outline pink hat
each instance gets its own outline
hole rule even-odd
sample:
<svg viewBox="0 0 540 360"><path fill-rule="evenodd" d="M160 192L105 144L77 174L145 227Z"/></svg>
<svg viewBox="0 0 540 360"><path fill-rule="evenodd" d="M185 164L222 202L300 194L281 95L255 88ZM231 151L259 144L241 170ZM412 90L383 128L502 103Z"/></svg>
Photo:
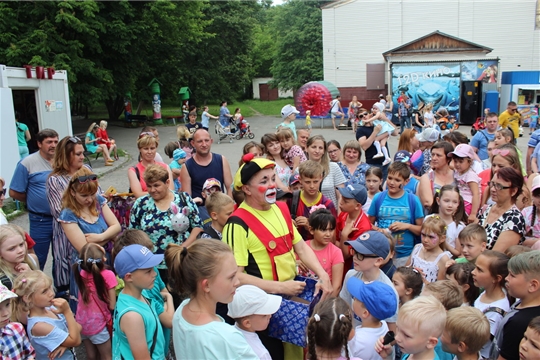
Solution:
<svg viewBox="0 0 540 360"><path fill-rule="evenodd" d="M531 191L532 192L536 191L535 190L540 188L540 176L536 176L533 180Z"/></svg>
<svg viewBox="0 0 540 360"><path fill-rule="evenodd" d="M474 150L470 145L464 144L460 144L458 145L457 145L453 152L449 152L448 156L452 157L469 158L477 161L481 161L480 159Z"/></svg>

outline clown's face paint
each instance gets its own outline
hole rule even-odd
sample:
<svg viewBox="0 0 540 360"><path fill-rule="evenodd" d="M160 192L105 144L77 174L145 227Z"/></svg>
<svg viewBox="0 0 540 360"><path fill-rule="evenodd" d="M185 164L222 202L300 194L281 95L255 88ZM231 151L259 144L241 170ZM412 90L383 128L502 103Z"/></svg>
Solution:
<svg viewBox="0 0 540 360"><path fill-rule="evenodd" d="M276 193L277 195L275 183L274 185L266 186L259 186L258 188L259 192L263 193L264 195L265 201L270 204L274 204L276 201Z"/></svg>

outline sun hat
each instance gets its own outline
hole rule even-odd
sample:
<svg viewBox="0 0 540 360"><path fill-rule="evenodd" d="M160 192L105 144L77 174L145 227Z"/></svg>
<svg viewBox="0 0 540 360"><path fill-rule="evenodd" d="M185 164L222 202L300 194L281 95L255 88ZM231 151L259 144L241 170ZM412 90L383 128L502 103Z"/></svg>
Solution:
<svg viewBox="0 0 540 360"><path fill-rule="evenodd" d="M250 315L270 315L276 313L280 306L282 301L281 296L267 294L264 290L252 285L244 285L237 288L232 301L228 305L228 316L234 319L238 319Z"/></svg>
<svg viewBox="0 0 540 360"><path fill-rule="evenodd" d="M419 142L435 142L439 139L440 135L439 131L435 129L431 128L427 128L422 131L422 133L418 134L415 135Z"/></svg>
<svg viewBox="0 0 540 360"><path fill-rule="evenodd" d="M11 291L5 286L1 284L0 285L0 303L5 301L9 299L18 297L16 294Z"/></svg>
<svg viewBox="0 0 540 360"><path fill-rule="evenodd" d="M467 158L465 157L478 161L480 161L479 157L471 146L467 144L458 144L452 153L451 151L448 155L448 157L454 157Z"/></svg>

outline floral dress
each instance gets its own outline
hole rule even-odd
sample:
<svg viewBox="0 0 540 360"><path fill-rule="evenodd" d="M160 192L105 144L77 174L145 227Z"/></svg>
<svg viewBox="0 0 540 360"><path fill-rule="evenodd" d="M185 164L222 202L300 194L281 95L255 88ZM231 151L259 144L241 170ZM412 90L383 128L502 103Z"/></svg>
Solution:
<svg viewBox="0 0 540 360"><path fill-rule="evenodd" d="M190 223L188 230L181 234L173 230L171 222L172 211L169 209L162 211L158 209L153 198L148 194L136 200L132 208L130 218L130 228L138 229L146 232L156 247L155 254L163 254L169 244L181 244L188 239L194 228L204 228L199 215L198 207L188 193L182 192L182 196L178 193L174 193L174 198L173 202L178 205L180 209L187 207L188 211L187 215ZM166 269L166 265L162 264L157 267L160 269Z"/></svg>
<svg viewBox="0 0 540 360"><path fill-rule="evenodd" d="M340 162L337 163L346 179L346 185L352 185L359 184L365 186L365 175L366 171L370 168L370 164L362 163L357 166L353 174L351 174L346 164Z"/></svg>
<svg viewBox="0 0 540 360"><path fill-rule="evenodd" d="M478 217L479 223L486 230L488 242L487 245L487 250L492 250L500 234L505 231L513 231L521 236L519 243L520 245L524 240L524 236L526 227L525 220L518 208L514 205L491 224L487 223L487 219L491 210L494 205L486 205L481 210Z"/></svg>

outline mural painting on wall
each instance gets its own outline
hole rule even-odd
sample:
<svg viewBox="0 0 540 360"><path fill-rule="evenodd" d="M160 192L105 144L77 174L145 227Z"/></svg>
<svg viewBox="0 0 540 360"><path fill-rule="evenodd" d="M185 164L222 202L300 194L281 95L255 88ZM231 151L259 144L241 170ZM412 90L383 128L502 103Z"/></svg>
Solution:
<svg viewBox="0 0 540 360"><path fill-rule="evenodd" d="M461 71L460 62L454 63L404 64L392 64L392 90L394 103L397 104L401 92L405 92L412 101L415 108L421 103L425 104L432 103L435 111L442 107L446 108L451 115L458 115L459 111L460 89L460 79Z"/></svg>
<svg viewBox="0 0 540 360"><path fill-rule="evenodd" d="M484 83L497 83L498 73L498 60L487 60L485 61L472 61L462 62L461 69L461 79L464 81L481 81Z"/></svg>

